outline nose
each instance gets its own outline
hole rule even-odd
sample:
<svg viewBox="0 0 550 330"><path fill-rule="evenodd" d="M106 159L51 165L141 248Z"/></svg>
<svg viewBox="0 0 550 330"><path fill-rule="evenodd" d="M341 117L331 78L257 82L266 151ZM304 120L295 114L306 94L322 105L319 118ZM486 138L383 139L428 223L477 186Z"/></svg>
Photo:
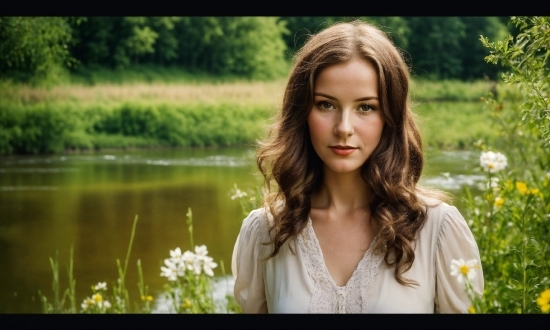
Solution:
<svg viewBox="0 0 550 330"><path fill-rule="evenodd" d="M345 110L340 112L337 116L337 121L335 124L334 131L335 135L336 135L342 138L346 138L350 136L354 133L350 111Z"/></svg>

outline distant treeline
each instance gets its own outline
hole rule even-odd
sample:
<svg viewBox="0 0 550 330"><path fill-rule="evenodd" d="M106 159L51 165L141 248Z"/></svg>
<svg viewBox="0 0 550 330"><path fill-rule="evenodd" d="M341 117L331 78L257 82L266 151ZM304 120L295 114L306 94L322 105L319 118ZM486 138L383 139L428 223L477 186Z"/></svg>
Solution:
<svg viewBox="0 0 550 330"><path fill-rule="evenodd" d="M217 75L229 75L257 79L267 79L284 75L294 52L304 43L310 33L318 32L335 22L359 19L373 23L389 33L393 41L403 50L415 76L438 79L481 79L485 77L495 79L500 67L486 63L483 59L488 53L479 40L480 34L494 41L514 32L507 24L509 17L317 17L0 17L0 76L18 81L30 81L35 78L54 76L66 68L73 71L97 68L122 69L136 65L176 66L193 72Z"/></svg>

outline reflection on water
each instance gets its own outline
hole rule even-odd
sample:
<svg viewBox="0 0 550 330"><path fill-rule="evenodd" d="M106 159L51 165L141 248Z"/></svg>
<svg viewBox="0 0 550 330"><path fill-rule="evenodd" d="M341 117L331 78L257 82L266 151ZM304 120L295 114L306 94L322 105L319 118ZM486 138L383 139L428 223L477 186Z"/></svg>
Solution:
<svg viewBox="0 0 550 330"><path fill-rule="evenodd" d="M74 272L79 303L91 293L90 286L104 280L111 289L117 277L116 259L123 261L129 241L132 224L135 216L139 218L127 276L127 287L131 295L137 295L137 259L141 259L145 283L156 298L156 312L166 312L161 293L166 279L160 276L160 267L163 259L169 257L169 251L179 247L184 251L190 249L185 215L190 206L193 211L195 245L205 244L216 262L224 261L226 271L230 272L231 253L244 216L238 202L231 200L229 192L235 183L242 189L248 190L260 183L251 149L232 148L197 150L181 149L128 151L49 156L0 157L0 264L0 313L40 312L38 289L52 298L51 284L52 276L49 260L59 250L61 289L67 288L66 267L71 246L74 246ZM459 195L464 185L475 187L485 177L476 170L479 154L474 152L428 152L425 169L421 182ZM217 280L215 296L221 299L232 290L232 277ZM221 276L221 270L218 266L214 273ZM455 203L460 208L459 198Z"/></svg>

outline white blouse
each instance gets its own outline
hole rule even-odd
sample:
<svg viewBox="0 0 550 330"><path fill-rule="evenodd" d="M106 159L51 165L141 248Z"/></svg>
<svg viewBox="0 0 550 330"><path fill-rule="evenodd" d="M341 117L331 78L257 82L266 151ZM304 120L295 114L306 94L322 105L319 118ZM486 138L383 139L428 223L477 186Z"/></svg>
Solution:
<svg viewBox="0 0 550 330"><path fill-rule="evenodd" d="M402 275L406 278L414 280L420 285L412 287L403 286L396 281L393 268L388 267L383 260L383 253L373 253L372 248L379 237L375 238L345 286L337 286L328 272L319 243L315 235L310 219L304 229L297 237L287 240L275 257L263 260L271 251L272 245L261 244L269 241L268 230L271 217L266 215L266 209L253 210L244 221L233 252L232 269L235 278L234 295L244 313L435 313L466 313L471 304L465 292L464 283L459 283L456 277L452 276L450 266L453 259L480 260L477 244L465 220L455 207L441 202L435 207L436 201L428 199L433 206L429 206L427 222L419 232L415 247L415 259L411 268ZM481 266L472 283L478 294L482 294L484 285Z"/></svg>

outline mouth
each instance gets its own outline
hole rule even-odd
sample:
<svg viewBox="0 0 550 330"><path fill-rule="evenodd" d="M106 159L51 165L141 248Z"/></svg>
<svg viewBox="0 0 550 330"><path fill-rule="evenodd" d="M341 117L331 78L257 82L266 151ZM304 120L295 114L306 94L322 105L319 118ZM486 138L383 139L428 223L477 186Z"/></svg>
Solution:
<svg viewBox="0 0 550 330"><path fill-rule="evenodd" d="M337 145L328 147L336 154L340 156L347 156L354 152L354 151L359 148L348 146Z"/></svg>
<svg viewBox="0 0 550 330"><path fill-rule="evenodd" d="M344 145L345 146L339 145L334 145L336 146L331 146L329 147L333 149L344 150L356 149L358 148L350 146Z"/></svg>

